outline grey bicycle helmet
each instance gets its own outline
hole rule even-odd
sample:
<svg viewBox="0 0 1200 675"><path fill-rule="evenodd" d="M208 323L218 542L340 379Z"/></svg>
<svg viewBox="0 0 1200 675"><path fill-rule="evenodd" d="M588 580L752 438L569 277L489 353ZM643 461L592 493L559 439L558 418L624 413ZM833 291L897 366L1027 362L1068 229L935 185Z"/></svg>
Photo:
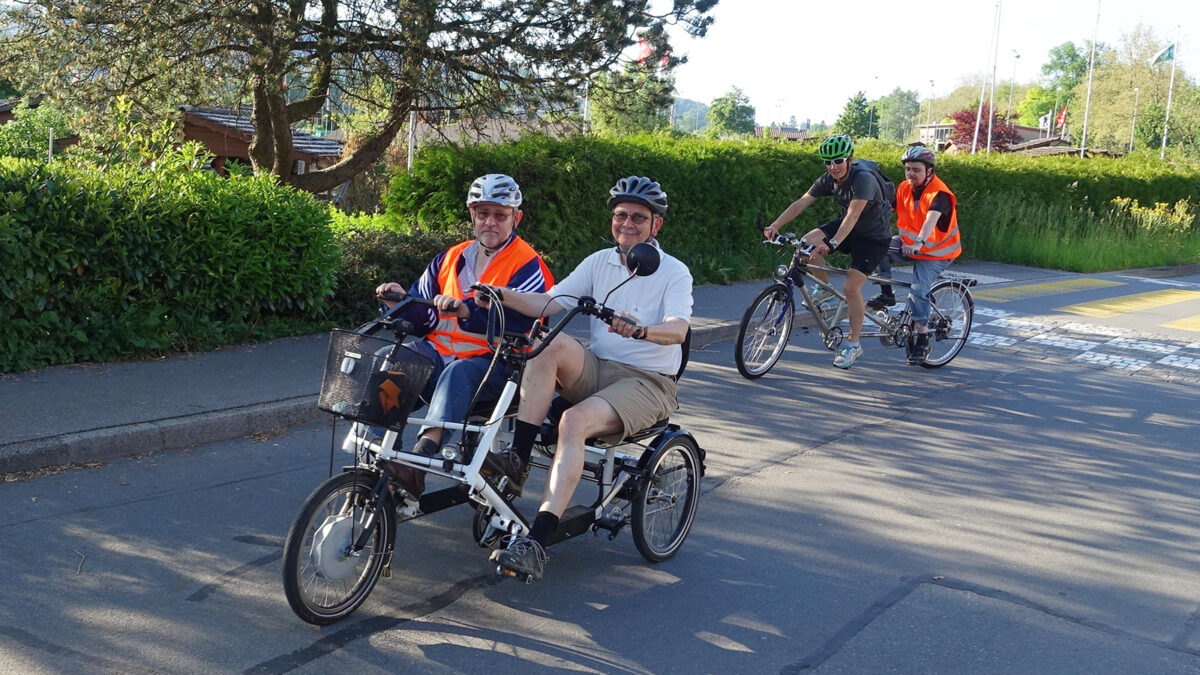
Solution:
<svg viewBox="0 0 1200 675"><path fill-rule="evenodd" d="M666 194L661 188L660 184L646 177L631 176L620 179L610 190L610 197L606 204L610 209L623 202L631 202L643 204L653 212L660 216L665 215L668 207Z"/></svg>
<svg viewBox="0 0 1200 675"><path fill-rule="evenodd" d="M927 165L928 169L933 169L936 164L936 155L933 150L921 145L915 145L907 149L903 154L901 158L901 162L921 162Z"/></svg>
<svg viewBox="0 0 1200 675"><path fill-rule="evenodd" d="M508 175L502 174L487 174L474 180L469 190L466 202L468 207L479 202L494 203L516 209L520 207L522 200L522 194L516 181Z"/></svg>
<svg viewBox="0 0 1200 675"><path fill-rule="evenodd" d="M854 144L850 136L844 135L836 135L825 139L819 146L818 154L822 160L829 161L852 157L854 150Z"/></svg>

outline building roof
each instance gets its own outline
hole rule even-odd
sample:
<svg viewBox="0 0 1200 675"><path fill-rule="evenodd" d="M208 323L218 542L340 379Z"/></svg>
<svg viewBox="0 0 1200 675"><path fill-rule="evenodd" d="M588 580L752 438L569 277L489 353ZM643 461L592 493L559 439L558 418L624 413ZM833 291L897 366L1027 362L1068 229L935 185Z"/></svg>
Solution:
<svg viewBox="0 0 1200 675"><path fill-rule="evenodd" d="M251 122L251 108L245 107L235 109L194 106L181 106L180 109L186 114L219 126L235 130L245 137L247 141L256 134ZM293 150L317 158L335 158L343 155L343 143L292 129Z"/></svg>

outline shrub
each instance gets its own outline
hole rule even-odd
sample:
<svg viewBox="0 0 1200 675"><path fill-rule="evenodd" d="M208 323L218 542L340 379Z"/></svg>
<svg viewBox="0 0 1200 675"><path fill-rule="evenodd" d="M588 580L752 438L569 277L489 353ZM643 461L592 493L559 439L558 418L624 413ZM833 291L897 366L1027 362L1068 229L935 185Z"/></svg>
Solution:
<svg viewBox="0 0 1200 675"><path fill-rule="evenodd" d="M58 161L48 164L0 158L0 296L0 373L60 363L125 357L145 350L202 349L311 329L320 321L333 288L338 252L328 221L328 208L308 195L276 184L271 178L239 177L225 180L209 172L193 170L201 160L193 146L150 166L130 162L109 167L83 161Z"/></svg>
<svg viewBox="0 0 1200 675"><path fill-rule="evenodd" d="M382 217L362 214L350 216L335 211L332 227L341 250L341 258L336 287L327 315L336 324L346 326L361 324L375 315L374 289L384 281L397 281L407 286L416 280L437 253L469 235L461 229L454 229L448 232L436 231L424 231L401 233L387 227Z"/></svg>
<svg viewBox="0 0 1200 675"><path fill-rule="evenodd" d="M722 141L662 134L617 138L574 137L561 140L535 137L498 145L457 148L446 146L422 149L413 174L397 173L385 198L387 223L399 231L438 231L459 225L466 217L463 198L472 178L487 172L506 172L517 178L526 197L521 234L535 246L559 278L610 237L606 190L619 178L634 173L658 179L670 197L670 208L660 238L665 250L689 264L697 283L720 283L767 276L778 261L754 227L759 217L768 223L807 190L824 169L812 145L762 140ZM942 155L937 170L959 197L961 226L967 255L1027 264L1045 264L1036 259L1010 259L1013 246L1003 253L984 244L1016 218L1053 228L1066 212L1119 227L1132 213L1112 212L1113 198L1129 198L1143 204L1174 203L1195 194L1200 180L1194 167L1177 167L1155 161L1072 157L1033 157L993 153L974 155ZM903 147L876 141L858 143L857 156L879 161L884 172L899 183L904 175L899 160ZM836 215L834 200L822 199L785 229L801 233ZM1080 247L1068 247L1058 264L1077 267L1090 252ZM1172 238L1162 250L1187 248L1187 242ZM1087 235L1107 239L1101 229ZM1165 237L1168 230L1157 229L1154 236Z"/></svg>

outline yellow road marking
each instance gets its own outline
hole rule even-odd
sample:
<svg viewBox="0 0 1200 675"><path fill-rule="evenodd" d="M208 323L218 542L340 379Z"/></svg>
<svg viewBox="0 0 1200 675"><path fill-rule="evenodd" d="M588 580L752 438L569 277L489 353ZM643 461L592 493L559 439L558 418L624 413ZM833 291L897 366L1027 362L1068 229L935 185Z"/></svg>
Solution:
<svg viewBox="0 0 1200 675"><path fill-rule="evenodd" d="M1123 285L1123 282L1083 277L1054 282L980 290L972 293L974 298L990 302L1007 302L1013 300L1099 288Z"/></svg>
<svg viewBox="0 0 1200 675"><path fill-rule="evenodd" d="M1097 318L1105 318L1137 311L1141 311L1200 298L1200 291L1194 291L1178 289L1162 290L1128 295L1058 308L1059 311Z"/></svg>
<svg viewBox="0 0 1200 675"><path fill-rule="evenodd" d="M1168 323L1162 324L1163 327L1181 330L1200 332L1200 316L1195 316L1173 321Z"/></svg>

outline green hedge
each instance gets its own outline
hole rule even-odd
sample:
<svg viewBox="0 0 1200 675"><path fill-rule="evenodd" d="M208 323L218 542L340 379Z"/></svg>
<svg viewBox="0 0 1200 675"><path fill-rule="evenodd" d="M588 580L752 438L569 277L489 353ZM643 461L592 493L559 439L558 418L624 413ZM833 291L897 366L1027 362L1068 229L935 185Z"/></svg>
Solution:
<svg viewBox="0 0 1200 675"><path fill-rule="evenodd" d="M57 161L49 165L0 157L0 323L0 373L70 362L114 359L147 350L203 349L315 327L333 290L338 254L326 205L266 178L238 177L223 180L210 172L182 169L165 160L160 167Z"/></svg>
<svg viewBox="0 0 1200 675"><path fill-rule="evenodd" d="M348 216L336 211L333 215L333 229L341 250L341 258L336 287L327 315L336 325L351 326L363 323L376 315L377 304L374 299L374 290L381 282L396 281L407 287L413 283L437 253L462 240L471 234L464 226L447 231L417 232L402 234L388 228L382 218L370 215Z"/></svg>
<svg viewBox="0 0 1200 675"><path fill-rule="evenodd" d="M634 173L653 177L663 185L672 203L660 238L665 249L688 263L698 283L720 283L766 276L779 260L764 247L754 224L760 215L768 222L805 191L824 169L813 146L773 141L723 141L667 135L648 135L621 139L576 137L558 141L538 136L511 143L460 148L442 146L421 149L412 175L398 172L385 199L388 224L398 231L444 231L467 220L463 200L471 179L485 172L506 172L518 179L526 198L522 234L541 252L557 276L565 273L609 236L606 191L618 178ZM1066 157L1029 157L996 153L990 155L942 156L938 171L960 198L960 217L967 256L974 256L972 228L993 228L995 200L1042 207L1103 210L1116 197L1133 198L1145 205L1195 198L1200 179L1192 167L1180 168L1157 162ZM903 147L876 142L860 143L856 155L879 161L885 173L899 183L904 175L899 160ZM786 229L803 232L837 213L832 200L822 200Z"/></svg>

